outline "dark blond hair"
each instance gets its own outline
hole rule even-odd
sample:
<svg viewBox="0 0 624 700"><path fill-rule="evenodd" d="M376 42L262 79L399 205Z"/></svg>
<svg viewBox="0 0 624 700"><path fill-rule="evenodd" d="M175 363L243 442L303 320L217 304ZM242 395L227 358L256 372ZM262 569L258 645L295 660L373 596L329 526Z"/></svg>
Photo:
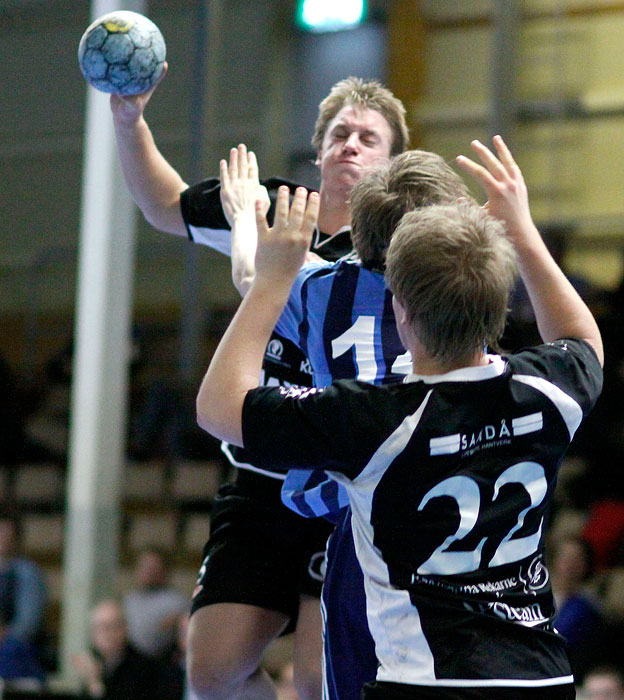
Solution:
<svg viewBox="0 0 624 700"><path fill-rule="evenodd" d="M405 118L405 109L401 101L379 82L371 80L367 81L351 76L336 83L332 88L329 94L321 101L314 132L311 142L318 153L321 149L326 130L329 124L343 107L350 105L368 108L378 112L385 118L391 128L392 136L391 155L395 155L404 151L407 147L409 140L408 130Z"/></svg>
<svg viewBox="0 0 624 700"><path fill-rule="evenodd" d="M418 339L430 356L445 366L459 366L470 361L487 344L495 347L504 330L509 293L514 282L516 270L516 254L505 233L504 224L490 216L473 202L457 205L432 206L406 213L392 238L387 254L386 282L404 309Z"/></svg>
<svg viewBox="0 0 624 700"><path fill-rule="evenodd" d="M463 181L439 155L421 150L411 150L396 156L386 164L376 169L356 183L351 192L350 199L352 218L352 231L351 236L354 248L365 268L383 270L386 252L392 235L402 216L409 210L428 205L453 203L460 197L468 196L468 191Z"/></svg>

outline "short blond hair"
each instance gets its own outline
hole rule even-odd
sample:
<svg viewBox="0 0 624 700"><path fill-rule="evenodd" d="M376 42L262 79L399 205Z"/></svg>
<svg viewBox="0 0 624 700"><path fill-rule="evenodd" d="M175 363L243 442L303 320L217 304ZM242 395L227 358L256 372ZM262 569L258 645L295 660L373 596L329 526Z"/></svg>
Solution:
<svg viewBox="0 0 624 700"><path fill-rule="evenodd" d="M396 156L367 175L354 185L350 195L352 222L351 236L354 248L365 268L383 270L386 252L392 235L402 217L407 211L419 207L456 202L458 198L468 196L466 185L459 175L437 154L422 150L410 150Z"/></svg>
<svg viewBox="0 0 624 700"><path fill-rule="evenodd" d="M464 203L457 205L443 205L427 207L405 214L390 242L386 264L386 282L404 309L418 339L430 356L444 366L459 366L468 362L487 345L496 347L505 327L509 294L515 280L516 270L516 255L502 222L492 217L474 203Z"/></svg>
<svg viewBox="0 0 624 700"><path fill-rule="evenodd" d="M389 125L392 133L391 156L402 152L407 148L409 141L408 129L405 117L405 108L400 100L394 96L392 92L377 81L358 78L351 76L340 81L333 86L329 94L321 101L313 135L311 142L318 153L321 149L326 130L329 124L343 107L350 105L368 108L378 112L385 118Z"/></svg>

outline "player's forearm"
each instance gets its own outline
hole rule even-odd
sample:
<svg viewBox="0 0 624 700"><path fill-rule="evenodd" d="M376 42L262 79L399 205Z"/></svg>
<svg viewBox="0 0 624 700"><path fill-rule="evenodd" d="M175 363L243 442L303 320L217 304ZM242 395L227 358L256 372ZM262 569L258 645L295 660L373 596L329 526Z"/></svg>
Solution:
<svg viewBox="0 0 624 700"><path fill-rule="evenodd" d="M233 220L231 236L231 251L232 277L234 285L242 296L246 295L255 276L255 256L257 245L257 232L255 216L255 211L239 213Z"/></svg>
<svg viewBox="0 0 624 700"><path fill-rule="evenodd" d="M592 345L601 363L603 362L603 349L601 335L592 313L552 257L537 230L533 227L516 245L521 275L531 301L540 334L545 343L564 337L573 337L582 338Z"/></svg>
<svg viewBox="0 0 624 700"><path fill-rule="evenodd" d="M287 301L292 280L288 279L276 284L257 277L243 300L228 329L221 340L202 382L196 401L197 421L199 426L214 436L235 445L242 446L242 408L247 392L258 386L264 353L272 331Z"/></svg>
<svg viewBox="0 0 624 700"><path fill-rule="evenodd" d="M142 116L135 124L127 124L114 117L114 123L120 161L126 183L135 202L151 225L160 230L182 236L187 235L180 208L180 194L188 187L175 169L168 163L157 148L150 129Z"/></svg>

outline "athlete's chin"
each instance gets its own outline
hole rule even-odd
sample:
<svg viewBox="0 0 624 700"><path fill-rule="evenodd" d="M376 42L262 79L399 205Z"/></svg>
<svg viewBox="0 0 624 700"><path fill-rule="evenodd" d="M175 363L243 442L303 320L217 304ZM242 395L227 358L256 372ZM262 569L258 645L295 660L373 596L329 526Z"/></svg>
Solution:
<svg viewBox="0 0 624 700"><path fill-rule="evenodd" d="M362 177L364 173L359 169L355 169L348 171L344 171L332 179L333 189L349 192L352 188Z"/></svg>

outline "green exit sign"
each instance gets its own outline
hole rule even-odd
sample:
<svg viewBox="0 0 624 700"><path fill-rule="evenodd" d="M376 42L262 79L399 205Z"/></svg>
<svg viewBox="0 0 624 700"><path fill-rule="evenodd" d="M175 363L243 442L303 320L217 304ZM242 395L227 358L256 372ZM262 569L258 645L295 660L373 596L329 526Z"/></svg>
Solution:
<svg viewBox="0 0 624 700"><path fill-rule="evenodd" d="M298 26L307 31L319 33L351 29L362 23L366 18L367 11L366 0L298 0L297 7L296 21Z"/></svg>

